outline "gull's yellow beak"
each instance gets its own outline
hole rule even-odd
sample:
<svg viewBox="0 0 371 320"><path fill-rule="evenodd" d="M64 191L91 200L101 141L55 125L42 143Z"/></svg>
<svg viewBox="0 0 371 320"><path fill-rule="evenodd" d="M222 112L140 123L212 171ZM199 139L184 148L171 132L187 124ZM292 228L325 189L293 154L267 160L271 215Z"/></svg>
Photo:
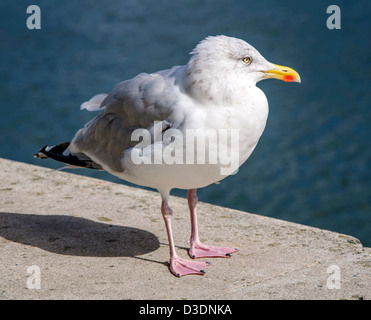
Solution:
<svg viewBox="0 0 371 320"><path fill-rule="evenodd" d="M301 82L300 76L299 75L296 71L291 68L274 64L276 68L271 70L265 71L264 72L265 74L264 78L266 79L271 78L282 80L286 82Z"/></svg>

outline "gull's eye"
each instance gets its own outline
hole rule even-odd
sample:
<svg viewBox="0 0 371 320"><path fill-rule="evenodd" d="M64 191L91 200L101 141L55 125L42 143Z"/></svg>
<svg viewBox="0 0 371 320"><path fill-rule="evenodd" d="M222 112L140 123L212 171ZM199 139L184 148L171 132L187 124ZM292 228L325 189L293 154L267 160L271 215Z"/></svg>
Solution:
<svg viewBox="0 0 371 320"><path fill-rule="evenodd" d="M247 57L249 56L245 57L242 59L243 63L247 64L247 65L251 63L252 61L251 57Z"/></svg>

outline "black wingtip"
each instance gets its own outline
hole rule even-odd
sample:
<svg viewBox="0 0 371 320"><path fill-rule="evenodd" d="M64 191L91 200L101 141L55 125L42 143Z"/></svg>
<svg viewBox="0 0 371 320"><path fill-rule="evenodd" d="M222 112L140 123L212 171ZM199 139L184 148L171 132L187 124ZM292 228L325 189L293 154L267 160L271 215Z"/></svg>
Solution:
<svg viewBox="0 0 371 320"><path fill-rule="evenodd" d="M45 146L41 148L38 154L35 154L35 157L43 159L50 158L60 162L74 166L85 168L96 169L101 169L101 166L97 164L90 160L81 160L77 157L70 154L67 156L62 153L69 147L70 143L69 142L65 142L52 147Z"/></svg>
<svg viewBox="0 0 371 320"><path fill-rule="evenodd" d="M39 152L34 154L34 157L37 158L44 159L49 157L43 152L46 150L47 146L46 144L44 147L39 150Z"/></svg>

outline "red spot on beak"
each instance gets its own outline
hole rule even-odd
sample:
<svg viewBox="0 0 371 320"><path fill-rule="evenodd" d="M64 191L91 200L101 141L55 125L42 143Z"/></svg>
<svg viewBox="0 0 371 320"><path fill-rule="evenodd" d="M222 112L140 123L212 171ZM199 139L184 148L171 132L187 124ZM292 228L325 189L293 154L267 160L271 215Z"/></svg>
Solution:
<svg viewBox="0 0 371 320"><path fill-rule="evenodd" d="M293 76L289 75L285 75L284 77L283 75L283 81L287 82L291 82L295 81L295 78Z"/></svg>

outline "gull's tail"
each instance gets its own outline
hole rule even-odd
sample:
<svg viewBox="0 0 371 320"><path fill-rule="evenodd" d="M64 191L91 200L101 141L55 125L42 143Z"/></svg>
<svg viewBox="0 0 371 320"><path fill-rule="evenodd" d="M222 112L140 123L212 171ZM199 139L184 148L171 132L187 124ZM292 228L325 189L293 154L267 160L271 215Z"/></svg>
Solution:
<svg viewBox="0 0 371 320"><path fill-rule="evenodd" d="M84 154L73 155L67 151L70 144L69 142L65 142L54 146L45 146L39 150L39 152L34 155L35 158L45 159L50 158L55 160L66 164L70 167L77 167L95 169L102 170L102 167Z"/></svg>

